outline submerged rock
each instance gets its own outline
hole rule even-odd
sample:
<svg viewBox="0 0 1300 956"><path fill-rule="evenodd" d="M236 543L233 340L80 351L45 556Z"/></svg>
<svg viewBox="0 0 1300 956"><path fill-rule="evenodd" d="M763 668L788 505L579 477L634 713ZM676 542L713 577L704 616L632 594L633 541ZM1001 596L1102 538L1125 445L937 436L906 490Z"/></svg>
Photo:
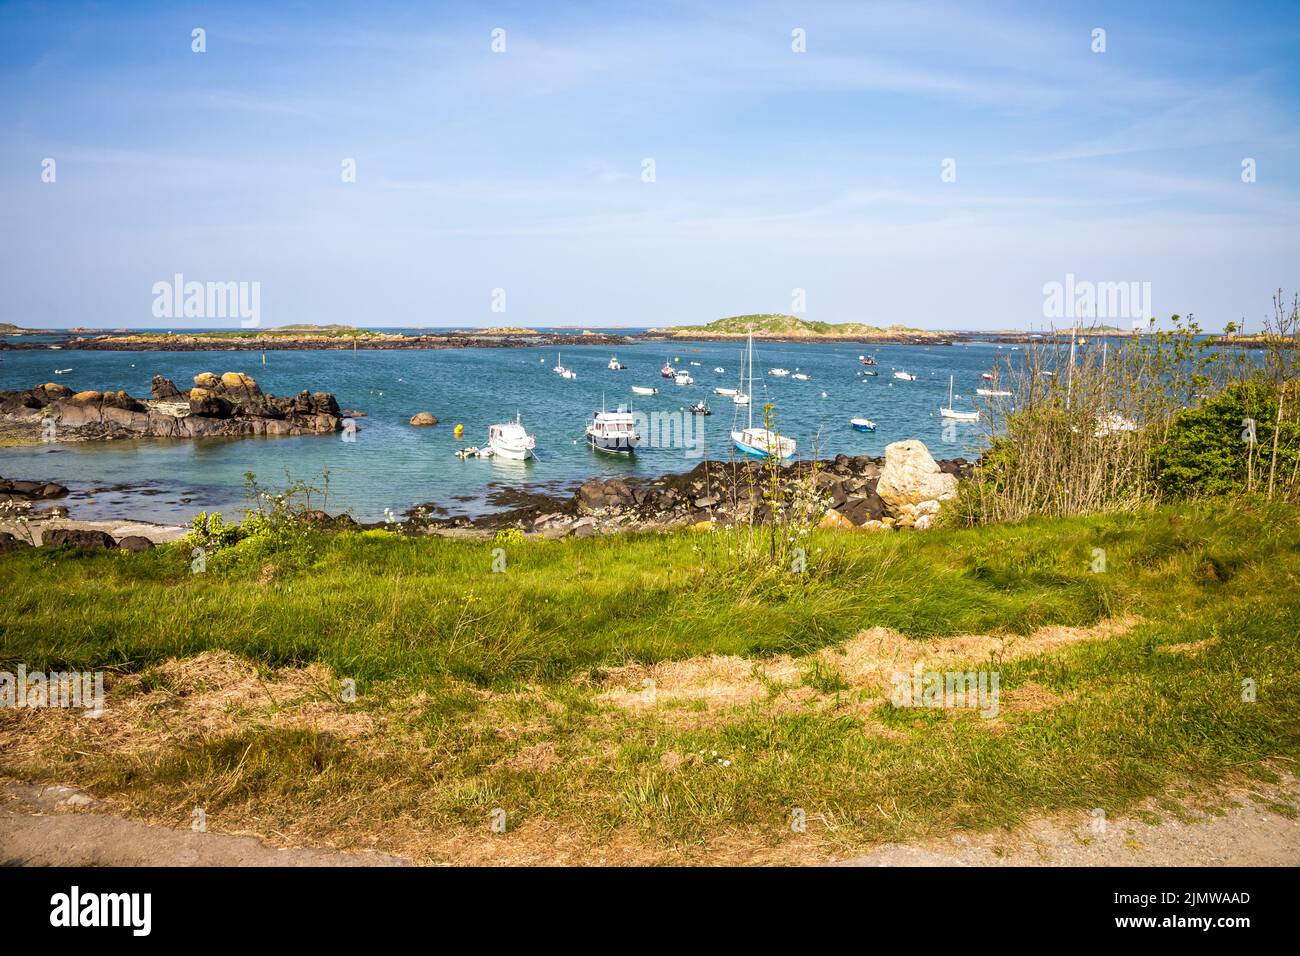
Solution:
<svg viewBox="0 0 1300 956"><path fill-rule="evenodd" d="M413 426L435 426L439 423L439 419L431 413L426 411L422 411L417 413L410 418L409 424Z"/></svg>

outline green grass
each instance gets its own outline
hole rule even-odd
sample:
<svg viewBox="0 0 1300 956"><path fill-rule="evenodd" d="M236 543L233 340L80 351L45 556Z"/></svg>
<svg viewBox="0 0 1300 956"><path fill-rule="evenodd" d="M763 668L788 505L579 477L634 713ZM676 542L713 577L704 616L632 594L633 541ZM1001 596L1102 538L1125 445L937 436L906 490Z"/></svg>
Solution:
<svg viewBox="0 0 1300 956"><path fill-rule="evenodd" d="M24 662L47 669L111 667L134 671L170 657L223 648L272 666L319 661L362 680L445 675L494 686L518 680L561 679L581 668L714 654L804 654L880 624L916 637L999 631L1024 634L1046 624L1084 625L1127 612L1157 616L1171 606L1193 615L1215 607L1245 571L1275 562L1294 562L1300 536L1293 528L1294 511L1207 508L914 535L813 535L806 574L766 573L739 560L732 536L682 533L606 537L570 542L528 541L506 547L506 573L491 572L495 544L369 532L314 536L287 552L266 551L252 541L212 557L206 573L191 573L188 549L176 545L140 555L81 555L41 549L0 558L0 666ZM1092 572L1093 548L1106 550L1107 573Z"/></svg>
<svg viewBox="0 0 1300 956"><path fill-rule="evenodd" d="M1284 506L1211 503L1142 513L897 535L821 534L810 536L806 575L766 572L741 558L731 535L685 533L507 545L507 572L491 573L493 544L368 533L314 536L286 553L244 546L210 559L208 572L192 575L185 550L164 548L144 555L69 554L43 550L0 557L0 669L112 668L145 673L162 660L214 649L232 651L268 668L319 661L361 683L362 697L348 711L385 719L385 735L358 747L333 733L248 720L240 729L123 755L84 741L6 769L122 796L146 813L199 804L230 824L310 840L379 845L423 859L457 858L412 834L429 829L478 831L494 806L509 807L513 827L543 820L598 845L630 825L650 858L703 859L719 840L743 841L753 851L793 841L788 816L801 807L819 848L840 852L962 828L1009 826L1035 813L1103 807L1113 815L1147 797L1244 773L1260 775L1300 754L1300 516ZM716 713L658 707L638 712L604 705L581 675L626 664L713 655L806 655L880 624L924 640L969 633L1025 634L1048 625L1087 625L1122 614L1142 621L1122 635L996 663L1006 704L994 724L968 712L909 710L874 701L824 657L804 661L794 684ZM177 698L157 680L138 685L165 715ZM1022 711L1013 702L1029 688L1051 705ZM519 756L540 745L554 751L547 761L519 764ZM1242 701L1244 679L1256 683L1257 700ZM1105 549L1105 572L1093 573L1096 548ZM1194 654L1168 649L1202 642Z"/></svg>

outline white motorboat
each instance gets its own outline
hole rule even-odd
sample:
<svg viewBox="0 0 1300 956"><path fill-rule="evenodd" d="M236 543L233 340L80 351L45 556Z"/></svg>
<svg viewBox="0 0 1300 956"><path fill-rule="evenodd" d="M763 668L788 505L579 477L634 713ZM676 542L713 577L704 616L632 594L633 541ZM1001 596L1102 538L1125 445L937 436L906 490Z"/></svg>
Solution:
<svg viewBox="0 0 1300 956"><path fill-rule="evenodd" d="M693 379L688 372L678 372L675 376L674 380L677 385L693 385Z"/></svg>
<svg viewBox="0 0 1300 956"><path fill-rule="evenodd" d="M752 404L748 394L739 394L732 399L738 405L745 405L748 409L748 419L746 428L731 431L731 436L736 449L745 455L751 457L789 459L796 455L796 444L794 440L780 435L764 427L754 427L752 421L753 413ZM751 327L747 337L747 362L749 373L748 392L753 393L753 344Z"/></svg>
<svg viewBox="0 0 1300 956"><path fill-rule="evenodd" d="M606 367L610 370L625 370L627 367L619 362L616 356L612 356Z"/></svg>
<svg viewBox="0 0 1300 956"><path fill-rule="evenodd" d="M806 373L796 372L790 377L794 380L805 381L809 381L809 377Z"/></svg>
<svg viewBox="0 0 1300 956"><path fill-rule="evenodd" d="M954 377L950 375L950 393L948 406L940 408L940 415L944 418L961 421L977 421L980 416L979 410L968 412L959 412L953 409L952 405L953 401L953 391Z"/></svg>
<svg viewBox="0 0 1300 956"><path fill-rule="evenodd" d="M535 437L524 430L517 413L516 421L490 425L488 445L493 454L502 458L514 460L524 460L532 457L535 446Z"/></svg>
<svg viewBox="0 0 1300 956"><path fill-rule="evenodd" d="M632 386L631 390L634 394L643 395L654 395L658 394L658 389L653 387L636 386Z"/></svg>
<svg viewBox="0 0 1300 956"><path fill-rule="evenodd" d="M775 377L783 377L787 376L791 373L783 368L774 368L769 370L769 374Z"/></svg>
<svg viewBox="0 0 1300 956"><path fill-rule="evenodd" d="M604 452L631 455L642 438L635 430L635 419L632 413L621 408L613 412L602 410L593 414L586 427L586 440L593 449Z"/></svg>
<svg viewBox="0 0 1300 956"><path fill-rule="evenodd" d="M916 376L903 371L895 371L893 374L893 378L905 381L916 381Z"/></svg>
<svg viewBox="0 0 1300 956"><path fill-rule="evenodd" d="M724 374L726 370L722 367L716 367L712 370L718 374Z"/></svg>
<svg viewBox="0 0 1300 956"><path fill-rule="evenodd" d="M976 395L987 397L1007 397L1012 395L1012 392L1004 390L995 390L984 388L976 388Z"/></svg>
<svg viewBox="0 0 1300 956"><path fill-rule="evenodd" d="M741 393L737 393L732 398L733 404L740 406L748 406L750 403L750 398L748 395Z"/></svg>
<svg viewBox="0 0 1300 956"><path fill-rule="evenodd" d="M701 363L697 361L696 361L691 360L689 364L692 366L696 367L700 367Z"/></svg>

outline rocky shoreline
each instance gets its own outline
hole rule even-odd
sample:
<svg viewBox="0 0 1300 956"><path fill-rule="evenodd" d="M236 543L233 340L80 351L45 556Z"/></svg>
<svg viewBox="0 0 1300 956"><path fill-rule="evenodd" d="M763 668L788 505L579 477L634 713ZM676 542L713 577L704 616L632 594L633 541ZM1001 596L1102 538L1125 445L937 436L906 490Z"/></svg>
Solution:
<svg viewBox="0 0 1300 956"><path fill-rule="evenodd" d="M944 501L955 497L959 479L969 476L974 464L962 458L935 461L922 441L910 440L889 444L883 457L841 455L829 460L797 462L777 468L774 479L765 462L702 462L688 472L653 477L593 478L554 494L516 488L500 493L498 500L514 506L479 517L447 516L447 509L433 502L409 508L401 521L359 523L346 513L305 512L301 519L326 530L384 529L401 533L489 539L506 530L548 539L688 528L697 531L790 519L824 528L878 532L931 527ZM0 486L16 491L15 500L0 504L0 553L27 545L12 531L17 530L44 543L88 549L148 547L133 541L128 547L104 530L126 523L70 521L65 507L37 508L38 503L68 490L51 482L0 480ZM184 529L131 522L131 536L174 541ZM59 534L41 536L40 527Z"/></svg>
<svg viewBox="0 0 1300 956"><path fill-rule="evenodd" d="M629 336L600 334L544 334L532 332L489 335L468 333L413 335L362 332L358 335L268 334L210 336L201 334L160 335L156 334L101 334L92 336L70 335L55 342L8 342L0 335L0 349L28 350L56 348L66 350L109 351L156 351L197 352L220 351L409 350L428 350L478 348L566 347L582 345L621 346L633 341Z"/></svg>
<svg viewBox="0 0 1300 956"><path fill-rule="evenodd" d="M74 391L58 383L47 383L22 391L0 391L0 419L36 435L58 441L152 437L179 439L246 436L284 436L333 433L342 430L344 417L331 393L303 391L290 398L264 394L254 379L241 372L226 372L220 376L206 372L195 376L193 387L183 392L168 378L153 376L150 399L135 398L124 391Z"/></svg>
<svg viewBox="0 0 1300 956"><path fill-rule="evenodd" d="M824 527L878 531L930 528L943 503L956 495L958 479L969 476L974 464L962 458L936 461L922 442L908 439L888 445L884 457L838 455L835 459L791 463L777 469L777 492L771 495L771 475L765 462L702 462L688 472L657 477L590 478L565 495L527 494L512 508L481 517L439 516L446 510L432 502L406 511L403 529L473 535L511 529L548 538L687 527L702 529L771 521L774 509L766 502L773 499L786 503L776 511L778 517L798 516Z"/></svg>

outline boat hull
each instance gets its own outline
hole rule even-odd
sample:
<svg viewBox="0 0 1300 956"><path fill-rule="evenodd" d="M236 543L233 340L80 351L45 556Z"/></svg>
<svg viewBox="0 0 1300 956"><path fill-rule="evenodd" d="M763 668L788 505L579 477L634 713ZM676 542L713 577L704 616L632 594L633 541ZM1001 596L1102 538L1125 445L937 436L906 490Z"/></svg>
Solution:
<svg viewBox="0 0 1300 956"><path fill-rule="evenodd" d="M631 455L635 453L635 449L638 442L637 438L615 437L605 437L597 436L587 433L586 439L589 446L594 450L610 454Z"/></svg>
<svg viewBox="0 0 1300 956"><path fill-rule="evenodd" d="M494 444L489 446L494 456L509 460L517 460L522 461L533 457L533 450L529 448L516 448L511 446L499 445Z"/></svg>

